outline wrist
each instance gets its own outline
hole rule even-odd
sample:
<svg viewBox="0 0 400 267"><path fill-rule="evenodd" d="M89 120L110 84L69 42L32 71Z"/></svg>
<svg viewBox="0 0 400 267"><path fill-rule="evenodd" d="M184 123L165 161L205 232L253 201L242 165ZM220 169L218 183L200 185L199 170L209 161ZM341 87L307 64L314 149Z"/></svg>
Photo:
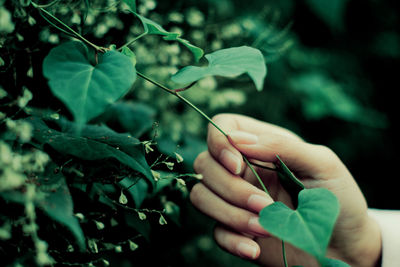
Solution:
<svg viewBox="0 0 400 267"><path fill-rule="evenodd" d="M377 222L372 218L369 215L361 233L361 237L356 244L353 255L353 260L351 266L370 267L375 267L380 266L381 257L382 251L382 242L381 231L379 226Z"/></svg>

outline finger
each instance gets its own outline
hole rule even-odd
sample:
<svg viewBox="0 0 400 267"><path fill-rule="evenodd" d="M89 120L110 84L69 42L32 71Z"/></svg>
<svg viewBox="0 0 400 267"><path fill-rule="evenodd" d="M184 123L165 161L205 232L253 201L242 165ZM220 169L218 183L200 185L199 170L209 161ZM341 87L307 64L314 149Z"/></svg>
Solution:
<svg viewBox="0 0 400 267"><path fill-rule="evenodd" d="M232 114L221 114L213 117L213 121L226 133L236 131L241 134L240 139L248 144L256 143L257 139L257 135L264 133L270 133L282 135L292 139L301 140L298 136L288 130L278 126L256 120L245 116ZM241 155L235 148L219 130L210 124L208 132L208 145L210 153L231 172L238 175L243 172L244 168L243 160Z"/></svg>
<svg viewBox="0 0 400 267"><path fill-rule="evenodd" d="M214 237L219 246L231 253L240 257L253 260L259 257L260 253L260 248L258 244L253 240L248 237L239 234L225 228L221 226L217 226L214 231Z"/></svg>
<svg viewBox="0 0 400 267"><path fill-rule="evenodd" d="M274 202L270 196L255 186L243 179L238 179L238 177L233 175L221 165L206 151L200 154L196 159L194 164L194 168L197 173L201 173L203 176L202 183L206 185L208 189L212 190L213 192L226 201L235 206L250 210L257 213L266 206L271 204Z"/></svg>
<svg viewBox="0 0 400 267"><path fill-rule="evenodd" d="M262 121L246 116L238 114L223 113L213 117L214 122L218 122L217 125L220 125L227 130L235 130L248 132L257 135L262 134L267 132L284 136L294 139L299 140L303 140L298 135L287 129L274 124ZM210 124L209 130L214 127ZM232 128L226 128L230 126Z"/></svg>
<svg viewBox="0 0 400 267"><path fill-rule="evenodd" d="M343 167L335 153L325 146L311 144L284 136L270 133L257 136L257 141L252 143L244 141L241 134L236 132L229 133L230 138L235 145L235 148L248 157L252 159L268 162L277 162L276 155L279 155L284 162L294 171L307 175L311 174L314 175L321 172L334 171L339 167Z"/></svg>
<svg viewBox="0 0 400 267"><path fill-rule="evenodd" d="M258 221L258 216L251 212L232 205L226 202L226 201L219 197L204 185L201 183L197 183L192 189L190 195L190 199L194 206L202 212L221 223L239 232L247 233L258 236L270 236L261 226Z"/></svg>

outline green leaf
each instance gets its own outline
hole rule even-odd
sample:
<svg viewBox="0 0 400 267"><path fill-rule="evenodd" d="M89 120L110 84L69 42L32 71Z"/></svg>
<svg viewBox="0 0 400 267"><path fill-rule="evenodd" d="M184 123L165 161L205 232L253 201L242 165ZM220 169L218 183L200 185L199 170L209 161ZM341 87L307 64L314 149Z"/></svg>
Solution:
<svg viewBox="0 0 400 267"><path fill-rule="evenodd" d="M237 47L219 50L210 54L205 55L205 58L209 61L209 65L206 67L190 66L185 67L172 76L172 81L183 84L188 84L206 77L215 75L229 77L234 77L242 74L247 73L256 85L257 90L261 91L263 88L264 81L267 71L263 55L258 49L245 46Z"/></svg>
<svg viewBox="0 0 400 267"><path fill-rule="evenodd" d="M49 79L49 86L54 95L58 97L66 105L73 115L78 125L78 130L89 120L101 114L107 107L125 94L132 86L136 78L136 71L129 57L115 51L111 51L98 55L98 64L91 64L89 57L89 52L87 47L81 42L67 42L51 50L45 59L43 65L43 73L45 77Z"/></svg>
<svg viewBox="0 0 400 267"><path fill-rule="evenodd" d="M39 192L45 196L37 201L37 206L43 210L48 216L65 226L73 233L81 250L84 251L86 246L84 235L77 218L74 215L73 203L72 198L64 177L61 172L55 173L56 166L53 163L46 168L45 173L39 176L38 183L41 186L38 186Z"/></svg>
<svg viewBox="0 0 400 267"><path fill-rule="evenodd" d="M337 218L339 214L339 203L335 195L326 189L319 188L313 189L305 189L300 192L298 198L298 206L296 211L289 208L281 202L276 202L264 208L260 213L259 222L268 232L282 240L290 243L295 246L316 257L322 263L325 257L327 247Z"/></svg>
<svg viewBox="0 0 400 267"><path fill-rule="evenodd" d="M279 162L279 164L275 164L278 176L280 183L289 194L295 206L297 206L298 195L300 191L301 191L305 188L303 184L290 170L280 158L278 155L276 156Z"/></svg>
<svg viewBox="0 0 400 267"><path fill-rule="evenodd" d="M107 123L111 121L115 121L126 131L130 133L135 137L139 137L151 129L155 120L156 111L151 107L143 103L130 101L128 102L118 102L112 105L106 114L106 119Z"/></svg>
<svg viewBox="0 0 400 267"><path fill-rule="evenodd" d="M40 144L47 144L60 153L73 156L85 160L99 160L112 158L118 160L119 162L144 175L152 186L154 185L154 180L149 166L146 161L142 145L139 140L124 134L119 134L104 126L88 126L82 129L82 136L77 136L72 133L71 126L64 120L57 120L56 122L61 123L60 128L65 129L65 133L57 130L49 128L42 120L31 116L28 120L34 128L34 140Z"/></svg>
<svg viewBox="0 0 400 267"><path fill-rule="evenodd" d="M163 39L169 41L176 41L180 43L186 47L191 51L194 56L196 62L198 62L201 57L202 57L204 53L202 49L193 45L188 41L184 39L180 38L180 34L179 33L169 32L165 30L162 26L155 22L136 13L137 12L132 12L134 15L138 17L142 24L144 28L144 33L147 34L152 34L164 36Z"/></svg>
<svg viewBox="0 0 400 267"><path fill-rule="evenodd" d="M136 12L136 0L123 0L123 1L129 8L131 12Z"/></svg>
<svg viewBox="0 0 400 267"><path fill-rule="evenodd" d="M337 30L341 30L345 24L343 22L345 9L347 4L348 0L331 0L327 1L315 0L307 0L308 4L314 13L322 20L333 29Z"/></svg>
<svg viewBox="0 0 400 267"><path fill-rule="evenodd" d="M342 261L335 259L326 258L322 266L323 267L349 267L351 266L346 263Z"/></svg>

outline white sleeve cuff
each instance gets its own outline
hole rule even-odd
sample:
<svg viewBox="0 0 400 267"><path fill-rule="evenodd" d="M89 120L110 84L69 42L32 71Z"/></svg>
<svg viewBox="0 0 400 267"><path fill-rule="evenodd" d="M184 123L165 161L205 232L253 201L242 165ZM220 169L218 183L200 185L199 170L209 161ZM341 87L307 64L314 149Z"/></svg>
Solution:
<svg viewBox="0 0 400 267"><path fill-rule="evenodd" d="M396 267L400 266L400 210L387 210L369 209L368 213L372 218L376 220L381 229L382 243L382 267Z"/></svg>

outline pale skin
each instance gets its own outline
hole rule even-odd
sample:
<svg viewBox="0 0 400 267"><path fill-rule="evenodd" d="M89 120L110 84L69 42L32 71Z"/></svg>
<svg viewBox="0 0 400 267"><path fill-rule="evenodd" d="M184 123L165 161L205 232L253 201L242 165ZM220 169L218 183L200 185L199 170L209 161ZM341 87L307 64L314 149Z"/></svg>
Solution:
<svg viewBox="0 0 400 267"><path fill-rule="evenodd" d="M281 242L263 229L258 222L258 212L275 201L280 201L292 207L291 198L279 184L275 172L258 167L255 168L269 191L270 195L261 190L259 183L254 175L243 161L241 153L253 161L272 167L277 154L303 183L306 188L326 188L336 195L341 205L340 214L334 230L327 254L328 257L342 260L353 266L378 266L381 253L381 237L378 225L367 213L367 203L355 180L342 162L333 151L324 146L307 143L289 130L244 116L231 114L222 114L213 118L214 122L226 133L230 136L235 145L231 144L225 136L211 125L208 131L208 151L201 153L197 158L194 164L195 171L203 175L202 181L194 186L190 195L191 201L195 207L218 222L214 232L215 239L219 246L233 254L246 259L254 260L264 266L283 266ZM318 266L317 262L309 255L287 244L286 248L288 265Z"/></svg>

